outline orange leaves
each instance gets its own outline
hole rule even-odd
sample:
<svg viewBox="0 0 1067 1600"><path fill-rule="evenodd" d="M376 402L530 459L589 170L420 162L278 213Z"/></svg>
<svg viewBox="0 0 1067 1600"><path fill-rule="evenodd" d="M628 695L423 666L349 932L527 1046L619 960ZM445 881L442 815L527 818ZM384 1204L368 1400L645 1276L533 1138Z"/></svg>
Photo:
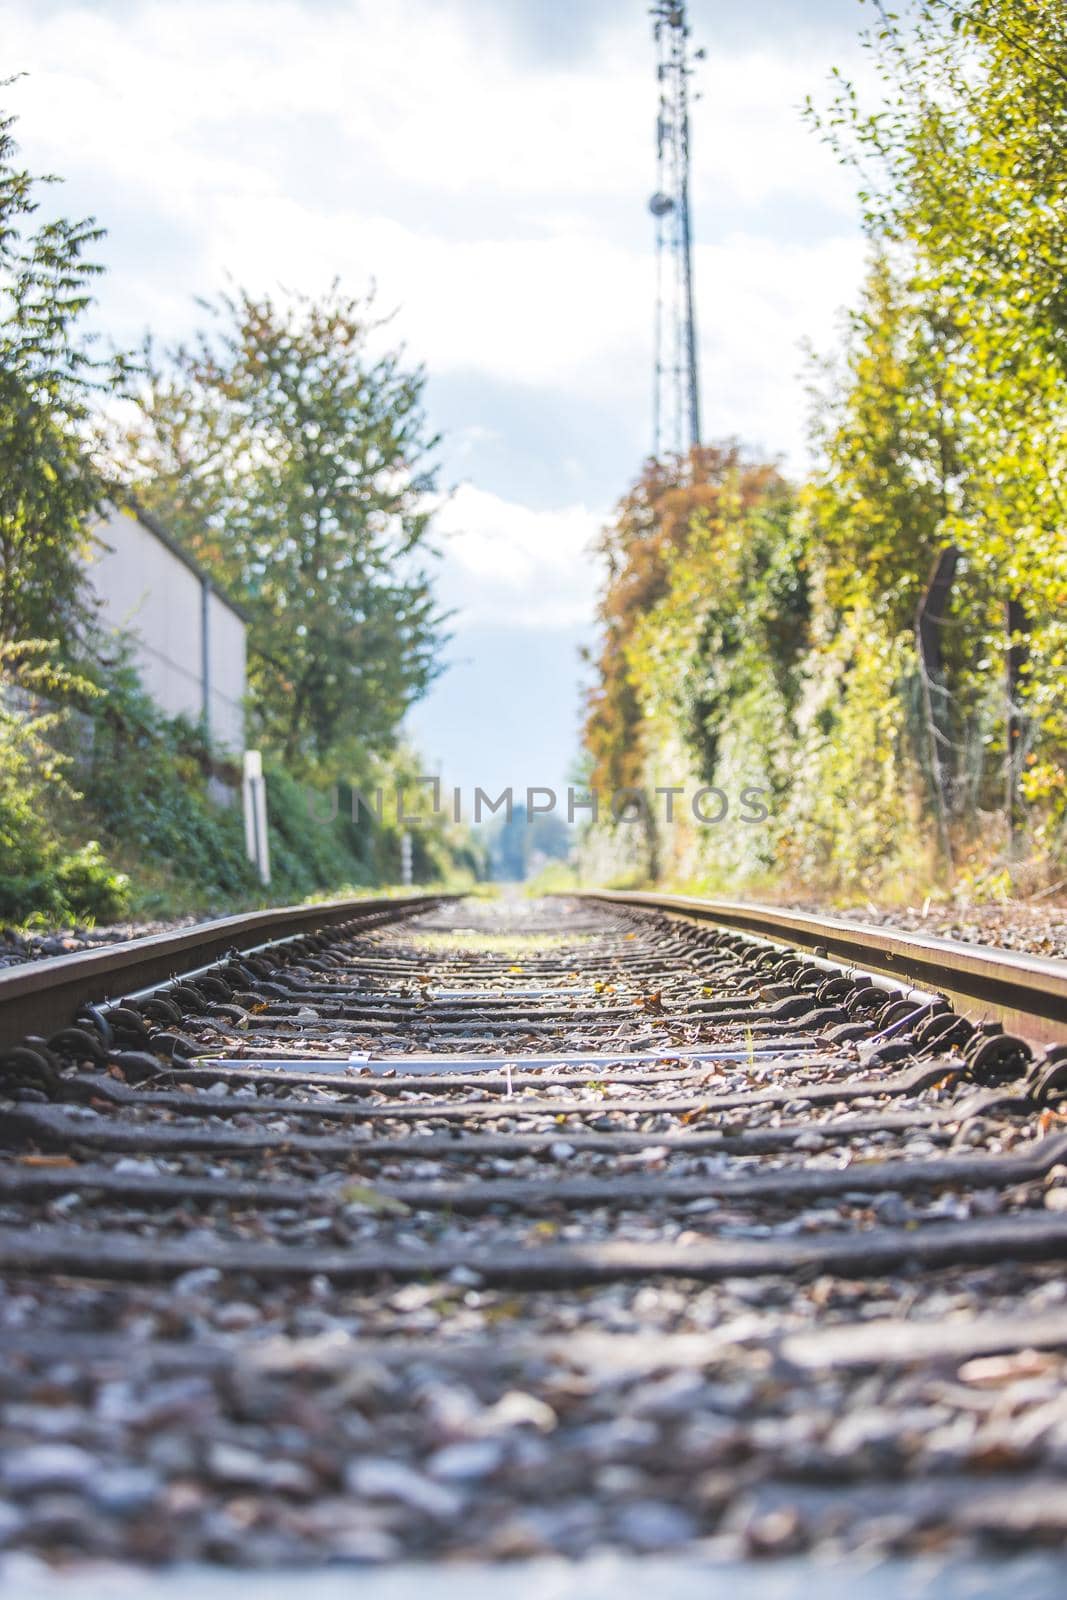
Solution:
<svg viewBox="0 0 1067 1600"><path fill-rule="evenodd" d="M726 528L785 487L775 466L746 460L737 442L700 447L685 458L650 462L616 509L614 520L603 530L598 547L608 570L598 606L603 642L596 662L597 680L588 696L585 743L593 759L592 786L610 792L642 783L647 729L637 645L643 623L656 608L677 594L676 576L680 560L691 553L698 531L708 550L699 588L705 594L723 588L721 549ZM687 663L679 661L678 671L684 673Z"/></svg>

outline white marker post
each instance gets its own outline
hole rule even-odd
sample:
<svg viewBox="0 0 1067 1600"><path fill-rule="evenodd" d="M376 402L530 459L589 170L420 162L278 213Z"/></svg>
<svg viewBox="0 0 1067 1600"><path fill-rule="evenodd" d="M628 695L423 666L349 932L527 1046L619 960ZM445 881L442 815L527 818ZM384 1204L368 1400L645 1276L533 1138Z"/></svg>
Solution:
<svg viewBox="0 0 1067 1600"><path fill-rule="evenodd" d="M413 879L413 867L412 838L410 832L404 831L401 836L400 844L401 852L401 884L406 887L411 886Z"/></svg>
<svg viewBox="0 0 1067 1600"><path fill-rule="evenodd" d="M263 777L261 753L257 750L246 750L244 754L243 781L242 788L247 858L256 865L260 881L266 886L270 884L270 869L265 782Z"/></svg>

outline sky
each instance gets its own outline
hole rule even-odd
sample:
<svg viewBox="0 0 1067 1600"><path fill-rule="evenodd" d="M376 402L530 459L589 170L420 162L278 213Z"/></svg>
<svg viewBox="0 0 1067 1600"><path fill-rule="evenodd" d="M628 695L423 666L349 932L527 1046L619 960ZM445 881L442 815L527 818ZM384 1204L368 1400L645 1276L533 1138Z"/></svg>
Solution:
<svg viewBox="0 0 1067 1600"><path fill-rule="evenodd" d="M408 723L427 768L464 789L565 785L580 747L581 647L593 643L598 570L592 542L650 451L654 250L647 200L654 186L655 60L645 0L0 0L0 77L25 74L3 92L27 166L63 175L62 210L95 216L107 229L96 319L118 345L139 344L147 328L166 342L189 334L203 318L196 302L235 281L254 291L322 291L336 276L354 293L374 285L391 334L426 371L429 422L443 434L437 580L441 603L453 613L446 669ZM801 118L805 96L826 100L831 68L864 76L858 37L873 11L858 0L690 0L693 44L705 47L692 114L694 257L705 438L736 436L799 472L805 467L805 341L824 353L835 347L839 309L854 300L865 260L852 179Z"/></svg>

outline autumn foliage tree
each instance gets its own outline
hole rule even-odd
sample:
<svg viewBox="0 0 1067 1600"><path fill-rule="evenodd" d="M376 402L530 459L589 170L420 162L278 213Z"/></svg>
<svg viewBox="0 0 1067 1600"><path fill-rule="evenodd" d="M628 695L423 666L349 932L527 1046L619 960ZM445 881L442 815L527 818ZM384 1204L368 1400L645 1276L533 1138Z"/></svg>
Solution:
<svg viewBox="0 0 1067 1600"><path fill-rule="evenodd" d="M969 788L971 804L1001 805L1006 731L1003 662L1009 643L1005 603L1015 601L1027 623L1027 668L1016 692L1028 735L1023 791L1036 805L1032 836L1039 849L1056 848L1058 817L1067 816L1067 729L1062 690L1067 664L1067 213L1067 13L1039 0L922 0L904 19L887 15L868 42L886 93L872 110L845 84L821 124L841 156L862 176L861 203L875 255L864 306L852 323L846 376L824 413L824 468L815 493L816 518L827 545L830 589L840 600L859 581L889 628L909 625L934 552L951 544L960 557L947 643L954 660L948 686L958 727L971 722L970 743L990 758Z"/></svg>
<svg viewBox="0 0 1067 1600"><path fill-rule="evenodd" d="M685 669L699 643L700 630L714 604L729 594L727 570L732 531L750 527L757 511L788 496L777 467L750 459L736 441L700 447L684 459L650 460L599 539L599 551L605 563L605 580L598 609L601 641L587 713L586 745L593 761L591 783L603 792L644 785L649 748L649 698L653 689L654 655L670 656L675 687L685 682L690 693L689 709L696 716L692 695L700 693ZM687 731L698 744L702 733L694 721ZM681 599L681 590L692 583L697 591Z"/></svg>
<svg viewBox="0 0 1067 1600"><path fill-rule="evenodd" d="M1030 862L1040 874L1067 851L1067 294L1067 12L1042 0L919 0L898 16L880 5L867 42L883 91L872 106L840 76L819 128L857 175L871 259L859 302L848 316L843 348L817 378L813 432L818 465L796 494L735 451L648 466L603 538L602 643L586 731L600 785L647 783L659 748L688 750L694 776L718 783L730 771L760 766L776 805L757 847L703 841L704 863L867 889L932 869L930 814L948 771L947 827L938 830L943 865L973 859L990 882L1010 883L1018 860L1014 802L1006 801L1009 733L1029 818ZM916 646L916 615L935 557L951 545L956 561L934 681ZM1010 704L1004 662L1010 645L1018 668Z"/></svg>

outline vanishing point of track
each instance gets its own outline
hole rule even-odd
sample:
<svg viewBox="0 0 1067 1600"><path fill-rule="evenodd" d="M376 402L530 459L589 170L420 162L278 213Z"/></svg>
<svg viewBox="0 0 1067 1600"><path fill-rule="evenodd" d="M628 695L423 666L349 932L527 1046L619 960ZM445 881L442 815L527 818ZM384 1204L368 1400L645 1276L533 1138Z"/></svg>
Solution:
<svg viewBox="0 0 1067 1600"><path fill-rule="evenodd" d="M56 1556L272 1565L626 1551L695 1551L730 1559L807 1552L999 1551L1067 1540L1067 1049L1067 968L762 910L626 894L531 903L422 898L270 913L17 969L0 977L0 1250L3 1395L0 1544Z"/></svg>

